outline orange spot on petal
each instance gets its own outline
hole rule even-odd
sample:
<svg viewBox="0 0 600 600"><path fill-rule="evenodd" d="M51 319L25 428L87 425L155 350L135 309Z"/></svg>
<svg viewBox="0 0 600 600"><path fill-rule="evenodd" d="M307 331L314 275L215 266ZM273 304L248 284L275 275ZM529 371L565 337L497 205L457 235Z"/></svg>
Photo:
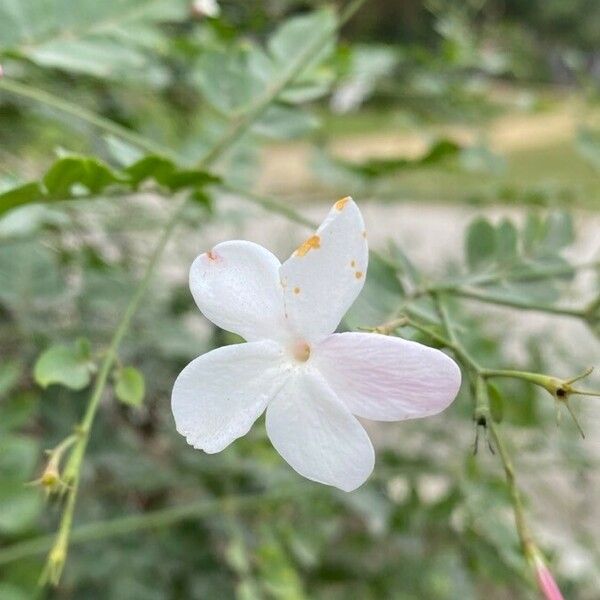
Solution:
<svg viewBox="0 0 600 600"><path fill-rule="evenodd" d="M347 196L345 197L340 199L335 203L335 207L338 211L342 211L346 204L350 198L351 197Z"/></svg>
<svg viewBox="0 0 600 600"><path fill-rule="evenodd" d="M300 289L299 287L295 287L293 290L295 294L299 294L301 290Z"/></svg>
<svg viewBox="0 0 600 600"><path fill-rule="evenodd" d="M207 258L212 261L214 261L217 259L217 255L216 254L213 250L210 250L206 252Z"/></svg>
<svg viewBox="0 0 600 600"><path fill-rule="evenodd" d="M298 247L295 253L298 256L304 256L311 250L320 248L320 237L317 235L313 235L306 240L302 245Z"/></svg>
<svg viewBox="0 0 600 600"><path fill-rule="evenodd" d="M356 263L353 259L350 264L353 269L356 265Z"/></svg>
<svg viewBox="0 0 600 600"><path fill-rule="evenodd" d="M365 238L367 238L367 234L365 229L362 233L363 238L367 239Z"/></svg>
<svg viewBox="0 0 600 600"><path fill-rule="evenodd" d="M363 275L364 274L360 271L356 271L358 272L355 272L355 275L356 279L361 279Z"/></svg>

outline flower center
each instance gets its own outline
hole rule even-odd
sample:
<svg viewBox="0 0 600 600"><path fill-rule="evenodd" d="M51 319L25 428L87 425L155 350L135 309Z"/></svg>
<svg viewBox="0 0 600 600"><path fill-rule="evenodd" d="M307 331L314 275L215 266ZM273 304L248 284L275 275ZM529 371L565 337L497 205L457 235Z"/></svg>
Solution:
<svg viewBox="0 0 600 600"><path fill-rule="evenodd" d="M299 341L294 344L293 349L293 355L296 360L300 362L305 362L309 359L311 351L309 344L303 341Z"/></svg>

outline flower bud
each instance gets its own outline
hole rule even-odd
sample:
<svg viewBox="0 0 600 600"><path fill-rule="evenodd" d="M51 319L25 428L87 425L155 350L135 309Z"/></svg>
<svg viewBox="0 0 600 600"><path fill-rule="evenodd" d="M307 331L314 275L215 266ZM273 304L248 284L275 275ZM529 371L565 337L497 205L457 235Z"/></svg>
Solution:
<svg viewBox="0 0 600 600"><path fill-rule="evenodd" d="M45 468L41 476L36 480L32 482L32 485L39 485L43 489L47 496L56 493L63 492L67 487L65 480L61 477L60 468L60 463L64 454L75 442L77 438L74 434L67 438L56 447L47 451L49 458Z"/></svg>
<svg viewBox="0 0 600 600"><path fill-rule="evenodd" d="M538 586L543 595L546 600L565 600L553 576L540 553L536 549L531 558L532 565L535 571Z"/></svg>
<svg viewBox="0 0 600 600"><path fill-rule="evenodd" d="M554 397L557 402L563 403L571 416L581 435L585 438L583 430L579 423L577 418L569 403L570 397L574 395L600 396L600 392L580 389L572 385L586 377L594 370L592 366L579 375L569 379L562 379L538 373L520 372L515 372L515 376L519 378L544 388ZM556 415L560 418L560 412Z"/></svg>

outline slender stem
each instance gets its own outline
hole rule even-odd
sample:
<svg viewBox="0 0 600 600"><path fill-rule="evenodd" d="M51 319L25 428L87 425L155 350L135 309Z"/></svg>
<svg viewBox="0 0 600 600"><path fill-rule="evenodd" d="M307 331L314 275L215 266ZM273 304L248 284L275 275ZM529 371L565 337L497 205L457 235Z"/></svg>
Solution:
<svg viewBox="0 0 600 600"><path fill-rule="evenodd" d="M526 517L521 494L517 484L515 472L511 458L506 448L499 426L491 419L489 419L488 426L490 430L502 464L504 469L507 484L511 498L516 529L521 545L523 553L526 558L530 555L530 550L534 545L532 535Z"/></svg>
<svg viewBox="0 0 600 600"><path fill-rule="evenodd" d="M69 488L55 544L50 553L45 574L55 585L59 580L66 557L80 481L82 463L86 450L93 422L101 399L104 393L109 375L117 357L118 350L129 328L132 318L137 311L146 293L155 269L162 255L173 230L182 214L186 204L184 199L173 212L163 230L158 242L153 251L142 278L129 302L106 351L82 420L77 430L79 439L69 458L65 471L65 481Z"/></svg>
<svg viewBox="0 0 600 600"><path fill-rule="evenodd" d="M242 197L272 213L278 214L283 216L289 220L312 229L318 229L318 223L308 219L292 208L273 199L224 183L220 187L224 190Z"/></svg>
<svg viewBox="0 0 600 600"><path fill-rule="evenodd" d="M547 388L547 381L554 379L546 375L531 372L503 369L483 369L480 374L486 378L492 378L496 377L505 378L520 379Z"/></svg>
<svg viewBox="0 0 600 600"><path fill-rule="evenodd" d="M439 314L445 329L450 339L450 344L449 348L453 350L456 355L472 370L478 374L481 372L482 368L479 364L470 354L458 338L449 315L445 302L445 300L441 294L433 294L432 296L437 310Z"/></svg>
<svg viewBox="0 0 600 600"><path fill-rule="evenodd" d="M298 496L300 486L293 486L284 489L257 494L240 495L223 498L199 501L183 505L171 507L150 512L91 523L74 528L71 535L70 543L79 543L100 540L129 534L150 529L156 529L174 524L192 518L197 518L219 512L226 505L234 507L237 511L263 507L267 503L283 501ZM45 552L53 546L54 535L45 535L33 539L17 543L0 550L0 565L16 561ZM302 493L310 492L312 488L302 487Z"/></svg>
<svg viewBox="0 0 600 600"><path fill-rule="evenodd" d="M93 112L54 95L48 92L5 77L0 80L0 90L5 90L11 93L51 107L123 139L148 152L174 157L174 153L167 148Z"/></svg>
<svg viewBox="0 0 600 600"><path fill-rule="evenodd" d="M535 548L532 536L525 515L521 494L517 484L512 460L506 448L500 429L491 416L491 411L486 382L482 374L483 370L469 356L456 335L442 298L438 295L433 295L443 320L445 328L454 345L461 349L463 356L468 357L467 367L471 369L475 378L475 419L478 427L481 421L487 430L491 432L496 447L504 470L507 484L510 494L516 528L524 556L528 558L532 548Z"/></svg>

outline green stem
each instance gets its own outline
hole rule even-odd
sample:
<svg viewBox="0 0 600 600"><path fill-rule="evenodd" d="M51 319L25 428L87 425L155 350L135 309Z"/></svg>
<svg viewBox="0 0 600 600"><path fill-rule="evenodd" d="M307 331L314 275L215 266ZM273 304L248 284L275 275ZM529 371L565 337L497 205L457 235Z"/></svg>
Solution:
<svg viewBox="0 0 600 600"><path fill-rule="evenodd" d="M497 377L519 379L523 380L546 387L545 382L550 378L546 375L537 373L514 370L500 369L483 369L481 373L483 377L488 378Z"/></svg>
<svg viewBox="0 0 600 600"><path fill-rule="evenodd" d="M272 213L281 215L290 221L294 222L312 229L318 229L318 224L302 215L290 207L270 198L224 183L220 187L224 190L242 197Z"/></svg>
<svg viewBox="0 0 600 600"><path fill-rule="evenodd" d="M490 430L502 464L504 469L507 484L511 498L516 529L521 545L524 556L528 558L530 553L530 549L534 546L532 535L528 524L526 518L521 494L517 484L515 472L511 457L507 450L498 425L492 419L488 419L488 426Z"/></svg>
<svg viewBox="0 0 600 600"><path fill-rule="evenodd" d="M510 495L517 533L521 544L524 556L528 559L531 548L535 547L525 515L521 494L517 484L512 460L506 448L500 429L491 416L491 410L486 382L482 374L484 370L471 359L456 335L442 298L434 294L434 299L442 317L446 331L453 344L461 350L461 354L468 358L467 367L472 370L475 381L475 419L478 427L482 422L486 429L490 431L501 461Z"/></svg>
<svg viewBox="0 0 600 600"><path fill-rule="evenodd" d="M81 469L94 419L101 399L104 393L109 376L117 357L118 350L129 328L132 318L137 311L146 293L155 270L175 226L182 214L186 204L183 200L172 214L163 230L158 242L153 251L143 276L128 304L106 351L82 420L78 428L79 439L70 456L65 471L65 482L69 487L65 506L63 511L55 544L50 553L45 573L54 584L58 583L66 558L80 481Z"/></svg>
<svg viewBox="0 0 600 600"><path fill-rule="evenodd" d="M458 338L449 315L446 305L445 300L441 294L433 294L432 296L437 310L446 331L449 337L450 344L449 348L473 371L478 374L481 372L482 368L474 358L470 354Z"/></svg>
<svg viewBox="0 0 600 600"><path fill-rule="evenodd" d="M148 139L116 123L78 105L72 103L50 93L17 81L8 79L5 77L0 80L0 90L5 90L13 94L45 105L90 124L97 128L121 138L148 152L174 157L173 152L159 144Z"/></svg>

